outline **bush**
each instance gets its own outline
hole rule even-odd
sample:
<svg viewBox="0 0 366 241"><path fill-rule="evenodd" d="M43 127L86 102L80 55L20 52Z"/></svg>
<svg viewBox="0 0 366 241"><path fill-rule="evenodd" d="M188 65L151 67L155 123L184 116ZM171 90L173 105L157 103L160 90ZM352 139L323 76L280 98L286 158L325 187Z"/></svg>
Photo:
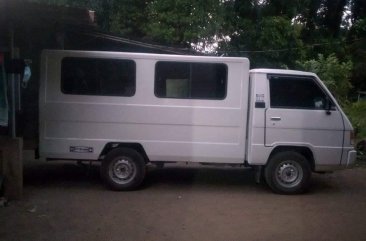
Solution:
<svg viewBox="0 0 366 241"><path fill-rule="evenodd" d="M366 100L362 101L358 102L352 103L344 107L344 109L347 115L350 119L356 132L356 136L358 140L366 138Z"/></svg>

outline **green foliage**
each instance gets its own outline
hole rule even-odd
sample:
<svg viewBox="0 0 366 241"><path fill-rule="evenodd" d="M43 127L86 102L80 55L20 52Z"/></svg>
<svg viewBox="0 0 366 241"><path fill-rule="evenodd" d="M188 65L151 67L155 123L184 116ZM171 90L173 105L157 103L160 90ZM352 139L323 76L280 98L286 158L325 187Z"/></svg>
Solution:
<svg viewBox="0 0 366 241"><path fill-rule="evenodd" d="M237 22L236 31L230 35L231 40L229 43L220 45L221 51L230 53L228 55L235 55L244 56L250 58L252 67L275 67L288 66L292 67L294 64L294 60L303 58L304 54L302 50L303 43L300 38L300 32L296 24L292 24L290 20L286 17L280 16L272 16L262 18L258 21L252 20L248 18L244 18Z"/></svg>
<svg viewBox="0 0 366 241"><path fill-rule="evenodd" d="M297 62L300 68L304 70L316 73L320 78L327 86L340 102L342 105L346 105L347 97L352 86L350 82L351 73L352 67L352 61L340 62L339 60L333 53L327 57L325 57L321 54L319 54L317 59L314 59L302 62L299 61Z"/></svg>
<svg viewBox="0 0 366 241"><path fill-rule="evenodd" d="M350 30L350 39L353 41L350 47L350 52L352 60L354 64L353 74L352 78L352 82L356 89L365 91L366 89L366 59L366 17L356 20L354 24ZM366 8L366 3L365 6Z"/></svg>
<svg viewBox="0 0 366 241"><path fill-rule="evenodd" d="M200 41L206 41L215 38L220 32L223 14L222 1L218 0L206 0L202 1L190 0L177 0L173 1L167 0L155 0L148 4L148 21L146 22L145 31L146 35L155 40L163 43L172 44L178 44L189 47L191 43L196 43Z"/></svg>
<svg viewBox="0 0 366 241"><path fill-rule="evenodd" d="M362 139L366 138L366 101L364 100L365 101L361 101L350 104L344 108L345 111L347 115L350 119L356 131L357 139Z"/></svg>
<svg viewBox="0 0 366 241"><path fill-rule="evenodd" d="M109 31L120 34L124 36L133 37L133 38L145 36L144 29L146 24L148 20L147 15L147 10L148 2L144 1L125 0L123 1L113 1L112 6L109 12Z"/></svg>

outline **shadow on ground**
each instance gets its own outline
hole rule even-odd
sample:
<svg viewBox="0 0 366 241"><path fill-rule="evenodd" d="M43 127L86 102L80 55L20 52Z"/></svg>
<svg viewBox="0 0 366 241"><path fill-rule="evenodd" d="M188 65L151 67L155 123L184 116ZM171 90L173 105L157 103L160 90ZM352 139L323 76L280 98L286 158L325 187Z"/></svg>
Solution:
<svg viewBox="0 0 366 241"><path fill-rule="evenodd" d="M233 189L243 190L244 189L257 189L256 191L270 192L269 188L265 185L264 181L260 184L255 183L255 173L252 169L248 168L216 167L211 167L196 165L179 165L172 164L162 168L157 168L154 166L149 166L145 180L140 190L155 188L189 188L193 187L200 188ZM26 187L40 187L45 188L49 187L88 188L102 189L106 188L102 183L99 173L99 165L94 163L93 165L85 164L79 165L75 162L62 162L57 161L49 162L34 161L24 165L24 183ZM332 174L313 174L311 188L311 193L324 192L335 192L339 189L334 183Z"/></svg>

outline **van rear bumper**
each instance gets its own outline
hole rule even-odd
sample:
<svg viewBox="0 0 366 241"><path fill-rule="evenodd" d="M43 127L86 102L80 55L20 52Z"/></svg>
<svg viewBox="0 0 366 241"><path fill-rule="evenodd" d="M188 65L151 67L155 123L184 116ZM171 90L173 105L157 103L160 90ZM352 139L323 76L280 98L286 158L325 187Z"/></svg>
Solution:
<svg viewBox="0 0 366 241"><path fill-rule="evenodd" d="M347 155L347 159L343 161L341 165L316 165L315 170L315 172L330 172L343 169L352 168L353 167L356 160L357 154L357 152L356 151L352 149L353 150L349 150Z"/></svg>

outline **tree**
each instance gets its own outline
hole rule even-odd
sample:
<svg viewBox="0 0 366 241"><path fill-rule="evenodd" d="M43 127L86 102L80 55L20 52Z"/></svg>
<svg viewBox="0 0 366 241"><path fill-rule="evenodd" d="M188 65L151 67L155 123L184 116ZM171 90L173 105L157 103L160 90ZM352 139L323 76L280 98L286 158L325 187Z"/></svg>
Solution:
<svg viewBox="0 0 366 241"><path fill-rule="evenodd" d="M362 0L352 0L351 3L351 10L352 22L355 23L359 20L365 18L366 16L366 1Z"/></svg>
<svg viewBox="0 0 366 241"><path fill-rule="evenodd" d="M109 31L120 34L126 37L133 38L141 38L145 36L145 26L148 21L148 8L149 1L142 1L128 0L118 1L114 0L108 5L103 8L104 9L109 8L109 19L107 19L109 26Z"/></svg>
<svg viewBox="0 0 366 241"><path fill-rule="evenodd" d="M359 19L354 23L349 34L349 41L352 43L350 47L350 51L354 64L352 80L356 89L361 90L366 90L366 71L365 73L366 65L366 17L363 19Z"/></svg>
<svg viewBox="0 0 366 241"><path fill-rule="evenodd" d="M300 0L294 0L290 1L286 0L266 0L262 5L258 3L261 1L257 1L257 7L258 6L262 6L263 8L263 14L266 16L279 16L291 19L297 15L299 11L299 7L300 7L302 1Z"/></svg>
<svg viewBox="0 0 366 241"><path fill-rule="evenodd" d="M324 2L321 6L320 10L322 17L323 15L322 22L322 26L325 31L326 34L331 37L337 37L339 36L342 23L342 19L344 12L346 6L348 2L348 0L324 0Z"/></svg>
<svg viewBox="0 0 366 241"><path fill-rule="evenodd" d="M226 5L227 16L226 19L230 26L226 27L227 35L231 38L230 42L223 42L220 46L220 52L226 53L232 56L244 56L250 58L252 67L275 67L294 66L295 60L302 58L303 53L302 48L303 44L300 38L300 32L297 24L292 22L292 18L296 12L297 0L281 12L280 6L273 6L282 1L266 1L263 3L256 1L244 2L238 0ZM277 15L280 11L281 15Z"/></svg>
<svg viewBox="0 0 366 241"><path fill-rule="evenodd" d="M348 33L348 40L352 43L350 47L350 52L354 65L352 80L352 84L353 82L356 90L366 90L366 71L365 73L366 65L366 6L366 2L363 0L353 0L351 5L352 15L352 22L353 24Z"/></svg>
<svg viewBox="0 0 366 241"><path fill-rule="evenodd" d="M222 1L218 0L177 0L173 1L167 0L156 0L149 3L148 8L148 20L145 27L145 34L152 39L161 43L168 44L177 44L183 46L190 47L192 43L196 43L202 41L214 41L215 36L220 34L222 19Z"/></svg>

